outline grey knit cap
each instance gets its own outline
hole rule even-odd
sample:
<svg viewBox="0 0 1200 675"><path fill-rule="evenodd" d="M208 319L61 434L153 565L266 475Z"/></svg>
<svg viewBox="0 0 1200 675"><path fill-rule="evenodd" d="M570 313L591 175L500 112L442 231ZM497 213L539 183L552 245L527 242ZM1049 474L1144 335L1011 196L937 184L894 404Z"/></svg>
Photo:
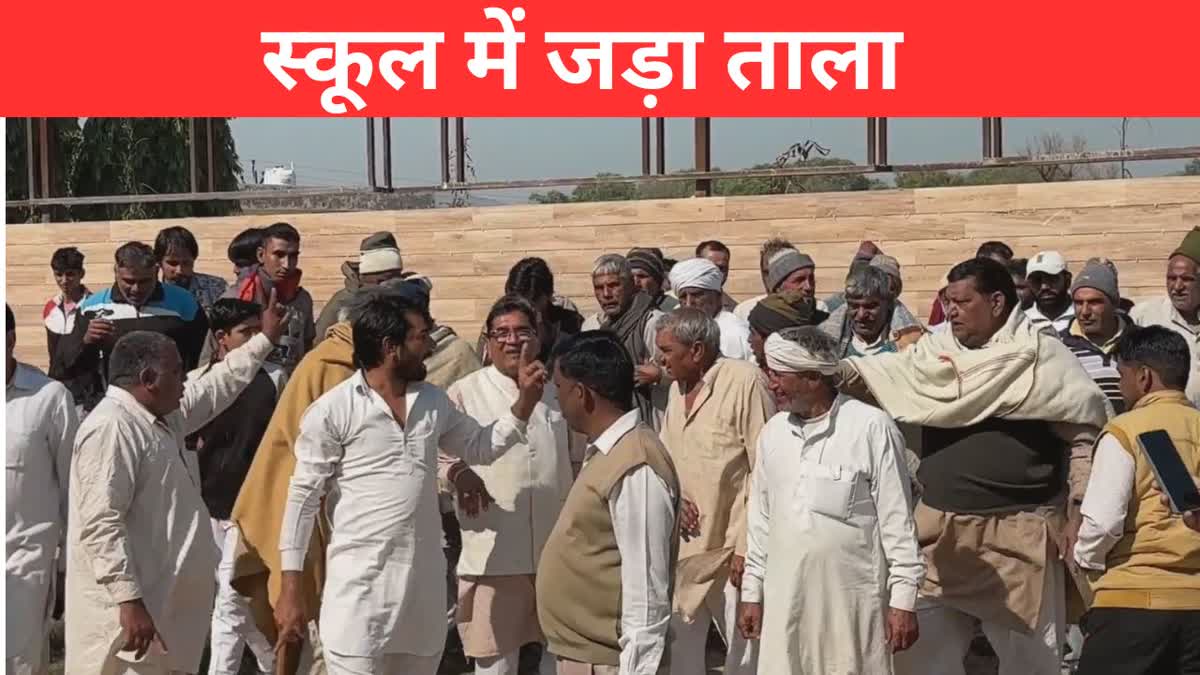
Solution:
<svg viewBox="0 0 1200 675"><path fill-rule="evenodd" d="M778 251L768 260L767 269L767 290L772 293L776 292L784 280L796 271L807 268L815 268L815 264L811 257L794 249L789 248Z"/></svg>
<svg viewBox="0 0 1200 675"><path fill-rule="evenodd" d="M1102 292L1115 306L1120 304L1118 276L1115 265L1108 260L1100 259L1091 259L1085 265L1080 274L1075 277L1070 290L1072 295L1080 288L1091 288Z"/></svg>

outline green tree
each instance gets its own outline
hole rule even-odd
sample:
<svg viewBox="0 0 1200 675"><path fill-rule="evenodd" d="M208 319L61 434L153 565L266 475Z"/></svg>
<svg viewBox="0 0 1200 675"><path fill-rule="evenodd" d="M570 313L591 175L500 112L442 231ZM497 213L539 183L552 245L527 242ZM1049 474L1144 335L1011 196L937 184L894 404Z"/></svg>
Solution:
<svg viewBox="0 0 1200 675"><path fill-rule="evenodd" d="M77 118L49 118L49 131L51 191L52 196L72 196L71 178L81 139L81 130ZM6 200L28 199L28 118L9 118L6 128ZM7 212L7 222L26 222L33 217L33 210L9 208ZM56 220L64 220L69 217L66 208L51 210L52 217Z"/></svg>
<svg viewBox="0 0 1200 675"><path fill-rule="evenodd" d="M1190 161L1178 175L1189 176L1200 176L1200 158Z"/></svg>
<svg viewBox="0 0 1200 675"><path fill-rule="evenodd" d="M88 118L83 127L81 147L73 175L74 195L79 196L129 195L190 192L191 184L187 118ZM205 202L183 202L78 206L73 211L74 217L81 220L109 220L227 215L241 211L237 201L213 201ZM227 118L214 118L212 125L214 137L214 190L233 191L240 188L242 172ZM206 124L200 119L196 123L197 186L202 190L208 189L208 170Z"/></svg>

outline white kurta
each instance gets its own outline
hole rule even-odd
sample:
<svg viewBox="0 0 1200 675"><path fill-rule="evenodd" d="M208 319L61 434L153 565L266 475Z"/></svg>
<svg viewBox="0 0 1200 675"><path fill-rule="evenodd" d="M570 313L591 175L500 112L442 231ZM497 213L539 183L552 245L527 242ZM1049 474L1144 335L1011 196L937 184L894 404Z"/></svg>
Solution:
<svg viewBox="0 0 1200 675"><path fill-rule="evenodd" d="M52 590L57 571L58 552L65 529L69 462L77 425L76 411L71 394L61 383L51 380L35 368L17 362L13 376L6 386L6 591L7 614L5 648L9 675L27 669L38 673L45 667L47 622L53 607Z"/></svg>
<svg viewBox="0 0 1200 675"><path fill-rule="evenodd" d="M1200 407L1200 326L1189 324L1174 306L1169 297L1160 297L1136 303L1129 315L1138 326L1160 325L1174 331L1187 341L1191 355L1192 366L1186 390L1186 394L1193 405Z"/></svg>
<svg viewBox="0 0 1200 675"><path fill-rule="evenodd" d="M720 342L721 354L727 358L738 359L755 362L755 357L749 343L750 329L748 322L729 311L722 310L714 319L720 330Z"/></svg>
<svg viewBox="0 0 1200 675"><path fill-rule="evenodd" d="M140 667L148 672L167 671L198 672L215 597L215 569L219 559L208 513L201 496L197 462L185 448L184 440L231 404L255 375L274 345L262 334L231 353L204 376L186 383L180 409L159 420L124 389L113 387L80 426L76 439L71 475L66 612L66 672L74 675L119 673L133 658L133 652L118 652L125 642L117 604L141 597L168 651L152 646Z"/></svg>
<svg viewBox="0 0 1200 675"><path fill-rule="evenodd" d="M527 442L516 445L490 465L479 465L474 468L495 501L489 509L469 518L460 508L458 516L462 532L463 547L456 573L465 576L531 575L536 572L538 560L573 482L571 463L583 461L583 443L579 444L576 456L572 456L572 434L559 408L556 391L552 384L546 384L541 402L535 406L526 430ZM489 424L508 415L519 394L516 382L491 365L454 383L447 391L451 401L462 411L482 424Z"/></svg>
<svg viewBox="0 0 1200 675"><path fill-rule="evenodd" d="M890 607L912 611L924 571L917 545L904 452L904 439L893 421L883 411L840 395L827 415L803 422L788 413L779 413L769 421L760 436L757 463L753 473L748 518L748 547L742 599L764 603L759 672L799 675L884 674L892 672L892 659L885 637L885 608Z"/></svg>
<svg viewBox="0 0 1200 675"><path fill-rule="evenodd" d="M303 417L294 450L297 456L279 541L283 571L301 571L322 494L328 493L325 506L332 527L326 551L327 568L319 622L323 648L341 656L377 658L388 654L436 655L442 650L446 626L446 565L437 492L438 450L475 464L491 461L525 439L526 424L510 414L485 427L456 409L444 391L427 383L410 383L406 394L407 424L400 426L386 401L368 385L360 370L313 403Z"/></svg>

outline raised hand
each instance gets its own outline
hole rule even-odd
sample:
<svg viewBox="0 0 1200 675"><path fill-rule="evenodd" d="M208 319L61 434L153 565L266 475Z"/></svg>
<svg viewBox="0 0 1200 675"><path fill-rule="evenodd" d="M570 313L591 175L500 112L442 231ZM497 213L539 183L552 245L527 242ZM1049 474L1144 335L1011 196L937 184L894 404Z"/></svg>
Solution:
<svg viewBox="0 0 1200 675"><path fill-rule="evenodd" d="M534 350L534 341L528 340L522 344L519 362L517 382L519 391L518 400L512 409L513 414L519 419L527 421L532 413L535 406L541 400L547 376L547 371L543 363L536 359L536 354Z"/></svg>
<svg viewBox="0 0 1200 675"><path fill-rule="evenodd" d="M287 327L288 307L278 302L276 289L271 288L266 306L261 315L262 332L274 344L278 345Z"/></svg>
<svg viewBox="0 0 1200 675"><path fill-rule="evenodd" d="M111 340L114 329L114 324L109 320L96 318L89 321L86 332L83 338L84 344L98 344L102 345L106 344Z"/></svg>
<svg viewBox="0 0 1200 675"><path fill-rule="evenodd" d="M652 386L658 383L662 377L662 370L657 366L652 363L648 362L635 367L634 380L636 385L641 386Z"/></svg>

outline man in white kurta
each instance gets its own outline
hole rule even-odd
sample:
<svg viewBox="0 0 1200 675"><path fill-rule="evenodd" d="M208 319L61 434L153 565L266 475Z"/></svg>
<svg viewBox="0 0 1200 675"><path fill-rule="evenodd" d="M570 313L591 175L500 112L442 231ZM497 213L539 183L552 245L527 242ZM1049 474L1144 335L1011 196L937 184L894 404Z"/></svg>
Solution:
<svg viewBox="0 0 1200 675"><path fill-rule="evenodd" d="M460 501L456 504L462 537L462 551L458 561L458 603L457 620L465 655L474 659L476 675L517 675L521 646L544 640L537 619L535 575L539 558L573 482L572 463L582 463L584 443L577 443L562 414L553 385L548 383L528 422L525 442L519 443L493 463L469 469L462 460L443 461L441 472L446 479L466 471L477 474L494 504L482 511ZM486 336L490 365L453 383L447 392L454 406L482 424L491 424L508 415L519 394L517 379L521 346L530 342L535 353L541 352L536 331L536 311L528 301L508 295L496 303L489 314ZM544 651L543 672L554 673L555 658Z"/></svg>
<svg viewBox="0 0 1200 675"><path fill-rule="evenodd" d="M76 409L71 395L64 385L47 377L39 369L14 360L15 322L10 308L7 312L6 411L6 617L6 674L11 675L37 675L48 671L47 635L50 616L54 606L56 578L65 528L68 470L77 424Z"/></svg>
<svg viewBox="0 0 1200 675"><path fill-rule="evenodd" d="M682 306L694 307L703 311L716 322L720 330L720 343L721 355L727 358L744 360L754 362L755 358L750 345L750 327L747 321L724 309L722 305L722 291L723 277L719 268L706 258L692 258L675 264L670 273L672 287L677 292Z"/></svg>
<svg viewBox="0 0 1200 675"><path fill-rule="evenodd" d="M524 386L512 410L486 427L456 409L444 391L422 381L430 325L422 313L394 298L382 297L369 302L353 325L356 362L366 366L314 402L304 416L294 450L297 461L291 480L279 541L284 591L275 609L282 639L296 633L306 617L294 615L300 601L298 579L323 495L330 528L319 622L326 667L329 673L394 673L434 675L445 643L446 563L441 547L441 521L437 495L438 450L473 464L490 462L525 439L528 419L543 394L541 384ZM391 316L407 322L407 329L394 326ZM359 352L363 344L371 344L371 352Z"/></svg>
<svg viewBox="0 0 1200 675"><path fill-rule="evenodd" d="M748 518L748 551L742 589L741 628L750 634L761 631L759 672L819 675L828 673L891 674L892 652L908 648L918 635L914 607L924 568L918 553L902 433L883 411L836 393L830 375L837 371L833 340L811 326L769 336L766 351L774 392L788 401L791 411L777 413L762 430L752 479Z"/></svg>
<svg viewBox="0 0 1200 675"><path fill-rule="evenodd" d="M202 499L196 460L185 451L185 437L197 431L234 401L259 370L281 332L280 320L264 321L264 332L234 351L202 377L184 384L177 410L157 416L130 391L145 384L113 385L78 429L71 472L66 613L66 671L73 675L90 674L197 672L200 666L216 591L214 573L219 559L207 510ZM124 650L128 629L120 624L121 605L141 603L152 620L158 639L141 660ZM157 350L168 352L154 368L179 369L175 376L182 380L182 362L170 341L161 335L135 331L121 339L160 340ZM119 342L109 361L114 364L122 347Z"/></svg>

